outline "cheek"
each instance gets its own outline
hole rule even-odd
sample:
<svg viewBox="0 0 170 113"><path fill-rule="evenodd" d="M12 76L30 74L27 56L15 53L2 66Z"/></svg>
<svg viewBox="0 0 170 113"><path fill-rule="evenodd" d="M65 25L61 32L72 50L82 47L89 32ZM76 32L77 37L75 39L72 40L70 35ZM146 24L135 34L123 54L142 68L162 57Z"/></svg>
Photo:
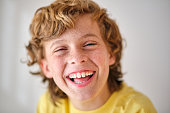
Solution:
<svg viewBox="0 0 170 113"><path fill-rule="evenodd" d="M58 87L61 89L63 89L64 83L63 74L65 67L63 59L58 59L60 58L54 59L56 58L52 59L50 63L52 65L50 65L52 76L53 74L53 79Z"/></svg>
<svg viewBox="0 0 170 113"><path fill-rule="evenodd" d="M109 57L106 51L105 53L104 50L102 53L102 49L101 51L97 51L92 54L91 58L95 64L99 67L105 68L105 67L109 66Z"/></svg>
<svg viewBox="0 0 170 113"><path fill-rule="evenodd" d="M50 64L49 62L50 66L49 64L50 70L53 74L61 76L62 73L64 69L64 63L63 59L57 58L51 58L50 62L49 60Z"/></svg>

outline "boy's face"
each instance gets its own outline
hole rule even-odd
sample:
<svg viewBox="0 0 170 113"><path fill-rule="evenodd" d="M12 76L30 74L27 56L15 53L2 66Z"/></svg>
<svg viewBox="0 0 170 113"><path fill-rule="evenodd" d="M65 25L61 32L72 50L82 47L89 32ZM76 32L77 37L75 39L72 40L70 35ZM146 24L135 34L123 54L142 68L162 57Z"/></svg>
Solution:
<svg viewBox="0 0 170 113"><path fill-rule="evenodd" d="M55 39L45 42L44 45L46 58L42 60L41 67L45 75L49 78L53 78L58 87L64 92L66 93L71 100L75 99L81 101L97 97L98 95L109 93L108 85L107 82L109 71L109 65L110 65L114 64L115 60L115 58L110 56L110 55L106 46L101 36L99 28L96 22L91 20L91 15L85 15L78 18L73 29L66 30L61 36Z"/></svg>

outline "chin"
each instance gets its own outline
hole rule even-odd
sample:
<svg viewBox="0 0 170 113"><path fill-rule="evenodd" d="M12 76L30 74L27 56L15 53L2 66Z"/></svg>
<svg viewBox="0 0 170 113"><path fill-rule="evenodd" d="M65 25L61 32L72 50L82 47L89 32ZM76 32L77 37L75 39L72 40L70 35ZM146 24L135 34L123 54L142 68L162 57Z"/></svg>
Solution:
<svg viewBox="0 0 170 113"><path fill-rule="evenodd" d="M73 98L79 101L87 101L95 97L95 92L93 91L89 91L91 92L83 92L83 95L82 93L76 94L73 96Z"/></svg>

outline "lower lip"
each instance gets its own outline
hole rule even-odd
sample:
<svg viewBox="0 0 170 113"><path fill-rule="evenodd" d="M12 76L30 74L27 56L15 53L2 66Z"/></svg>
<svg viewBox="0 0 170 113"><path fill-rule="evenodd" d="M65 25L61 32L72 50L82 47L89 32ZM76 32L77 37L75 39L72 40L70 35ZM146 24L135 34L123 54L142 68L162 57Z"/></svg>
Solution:
<svg viewBox="0 0 170 113"><path fill-rule="evenodd" d="M77 87L84 87L88 85L89 83L90 85L90 83L95 76L96 74L95 72L92 77L88 80L86 82L80 83L76 83L72 81L68 78L69 82L73 85Z"/></svg>

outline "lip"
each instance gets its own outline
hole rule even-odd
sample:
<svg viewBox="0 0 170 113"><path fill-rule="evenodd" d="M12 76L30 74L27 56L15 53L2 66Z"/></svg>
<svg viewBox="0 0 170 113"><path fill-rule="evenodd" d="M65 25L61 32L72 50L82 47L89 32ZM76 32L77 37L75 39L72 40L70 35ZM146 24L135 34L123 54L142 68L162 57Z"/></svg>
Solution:
<svg viewBox="0 0 170 113"><path fill-rule="evenodd" d="M84 87L91 83L91 82L94 78L96 74L96 71L93 71L94 72L93 76L85 82L81 83L76 83L71 80L70 81L69 75L71 74L84 72L88 71L92 71L92 70L83 70L79 71L73 72L67 75L66 78L69 84L76 87Z"/></svg>

